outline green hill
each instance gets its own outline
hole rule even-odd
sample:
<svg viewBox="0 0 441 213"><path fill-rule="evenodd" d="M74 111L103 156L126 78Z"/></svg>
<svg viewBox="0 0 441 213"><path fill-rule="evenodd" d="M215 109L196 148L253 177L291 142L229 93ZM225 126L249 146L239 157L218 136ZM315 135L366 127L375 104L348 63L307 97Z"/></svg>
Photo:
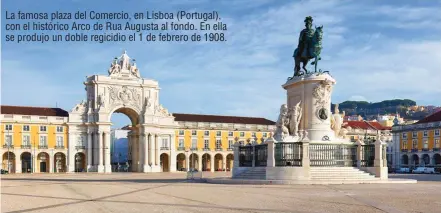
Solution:
<svg viewBox="0 0 441 213"><path fill-rule="evenodd" d="M420 113L417 115L408 115L408 111L407 108L411 106L416 106L416 102L412 100L408 99L395 99L391 100L386 100L379 102L354 101L345 101L339 104L339 111L345 111L346 115L360 115L366 118L366 117L375 116L379 114L389 114L398 112L401 116L409 119L413 119L414 117L418 119L425 115L424 113ZM332 110L333 112L335 104L331 104Z"/></svg>

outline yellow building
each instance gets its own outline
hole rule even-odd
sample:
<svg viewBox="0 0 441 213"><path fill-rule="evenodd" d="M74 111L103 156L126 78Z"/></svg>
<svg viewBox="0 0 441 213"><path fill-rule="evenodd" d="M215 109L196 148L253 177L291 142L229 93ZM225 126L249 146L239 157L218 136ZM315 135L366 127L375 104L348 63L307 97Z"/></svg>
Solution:
<svg viewBox="0 0 441 213"><path fill-rule="evenodd" d="M243 144L262 143L275 129L275 122L262 118L229 116L186 114L172 113L180 127L176 132L175 146L177 154L176 165L178 171L188 168L192 168L205 171L228 171L232 169L233 163L233 145L237 142Z"/></svg>
<svg viewBox="0 0 441 213"><path fill-rule="evenodd" d="M1 106L1 136L0 138L2 146L0 153L2 157L2 169L7 170L11 173L48 172L64 172L66 167L66 160L68 132L66 124L68 117L68 112L58 108L27 107L15 106Z"/></svg>
<svg viewBox="0 0 441 213"><path fill-rule="evenodd" d="M192 169L208 171L230 171L233 166L233 144L237 142L243 144L263 142L275 129L275 122L262 118L229 116L185 114L174 113L175 121L179 123L179 128L175 130L175 140L169 140L165 137L160 140L160 151L173 150L174 154L167 157L161 156L161 171L176 171ZM0 153L2 157L2 169L7 170L12 173L66 172L69 141L68 118L70 113L59 108L28 107L16 106L1 106L1 141L2 147ZM84 171L87 158L87 152L83 151L76 153L74 157L75 165L75 171L79 170ZM83 150L87 149L82 138L78 141L73 141L75 149ZM169 145L169 141L175 143Z"/></svg>
<svg viewBox="0 0 441 213"><path fill-rule="evenodd" d="M398 167L409 167L426 166L441 167L441 162L440 143L441 137L440 133L441 129L441 111L429 116L415 123L416 124L395 126L392 128L394 136L394 139L399 147L399 151L397 151L395 159Z"/></svg>

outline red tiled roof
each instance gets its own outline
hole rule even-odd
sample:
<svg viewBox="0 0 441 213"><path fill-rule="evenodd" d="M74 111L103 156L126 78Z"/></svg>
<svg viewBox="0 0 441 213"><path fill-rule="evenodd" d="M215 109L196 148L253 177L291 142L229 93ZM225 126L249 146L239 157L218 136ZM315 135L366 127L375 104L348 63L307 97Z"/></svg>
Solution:
<svg viewBox="0 0 441 213"><path fill-rule="evenodd" d="M275 122L264 118L250 117L227 116L213 115L190 114L175 113L171 113L175 117L175 121L201 122L225 123L232 123L247 124L268 125L275 125Z"/></svg>
<svg viewBox="0 0 441 213"><path fill-rule="evenodd" d="M371 122L365 121L346 121L343 127L347 127L349 126L354 129L362 129L367 130L365 129L378 130L386 130L391 129L390 127L386 127L382 125L378 122L374 122L370 121Z"/></svg>
<svg viewBox="0 0 441 213"><path fill-rule="evenodd" d="M439 111L437 112L432 114L424 118L417 122L416 123L416 124L427 123L433 122L437 122L441 121L441 111Z"/></svg>
<svg viewBox="0 0 441 213"><path fill-rule="evenodd" d="M53 116L68 117L68 112L60 108L56 108L38 107L17 106L12 106L2 105L1 104L0 109L1 114L9 114L30 115L49 116Z"/></svg>

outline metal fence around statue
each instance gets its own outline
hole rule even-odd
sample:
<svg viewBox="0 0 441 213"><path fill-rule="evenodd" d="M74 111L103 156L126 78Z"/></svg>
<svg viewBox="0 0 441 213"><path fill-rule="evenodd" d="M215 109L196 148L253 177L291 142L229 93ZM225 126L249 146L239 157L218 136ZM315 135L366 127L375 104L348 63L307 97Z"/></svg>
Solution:
<svg viewBox="0 0 441 213"><path fill-rule="evenodd" d="M267 155L268 145L266 144L263 144L259 145L255 145L254 148L255 156L255 167L263 167L267 166Z"/></svg>
<svg viewBox="0 0 441 213"><path fill-rule="evenodd" d="M309 144L310 158L310 165L320 167L356 167L357 165L356 152L357 150L355 145L333 144Z"/></svg>
<svg viewBox="0 0 441 213"><path fill-rule="evenodd" d="M361 145L361 155L360 157L361 167L372 167L374 166L375 152L375 145L373 144L370 144L366 145Z"/></svg>
<svg viewBox="0 0 441 213"><path fill-rule="evenodd" d="M295 142L291 143L276 143L275 146L275 166L279 167L294 166L302 166L303 149L302 144L301 142Z"/></svg>
<svg viewBox="0 0 441 213"><path fill-rule="evenodd" d="M239 166L242 167L252 167L253 153L253 147L251 146L240 146L239 149Z"/></svg>

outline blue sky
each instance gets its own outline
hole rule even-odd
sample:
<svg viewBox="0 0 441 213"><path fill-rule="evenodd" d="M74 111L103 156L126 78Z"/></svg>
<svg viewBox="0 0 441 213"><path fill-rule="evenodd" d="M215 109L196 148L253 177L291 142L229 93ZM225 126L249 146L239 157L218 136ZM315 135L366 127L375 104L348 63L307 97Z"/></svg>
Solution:
<svg viewBox="0 0 441 213"><path fill-rule="evenodd" d="M338 102L349 100L365 100L373 102L386 99L403 98L414 99L419 105L441 105L441 70L441 1L357 1L353 0L305 1L261 0L217 1L202 0L144 1L127 0L113 2L76 0L68 1L45 1L3 0L2 5L2 34L4 34L5 11L47 12L60 11L94 10L102 12L143 12L147 10L174 12L178 10L197 11L218 11L224 23L228 24L227 43L106 43L102 44L80 43L68 43L24 44L6 43L2 36L1 97L2 104L52 107L56 105L69 111L86 96L83 83L85 76L96 74L107 75L107 70L113 58L125 49L131 57L136 59L142 77L158 80L161 88L160 97L161 103L172 112L265 117L275 121L280 104L285 103L285 92L281 86L292 73L293 65L292 52L297 44L299 32L303 27L304 16L312 15L315 25L324 25L324 35L321 68L330 71L337 81L331 101Z"/></svg>

